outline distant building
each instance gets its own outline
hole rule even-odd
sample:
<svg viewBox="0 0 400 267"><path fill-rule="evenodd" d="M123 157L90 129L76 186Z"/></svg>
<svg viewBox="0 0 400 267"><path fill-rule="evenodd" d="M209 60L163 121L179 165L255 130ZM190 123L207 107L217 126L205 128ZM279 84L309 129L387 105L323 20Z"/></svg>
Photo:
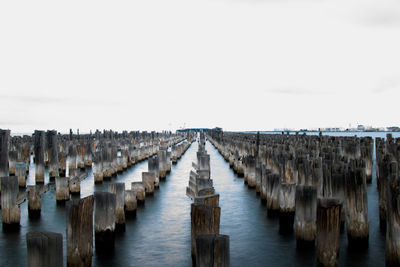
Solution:
<svg viewBox="0 0 400 267"><path fill-rule="evenodd" d="M387 130L390 131L396 132L400 132L400 128L396 126L390 126L392 127L387 127Z"/></svg>
<svg viewBox="0 0 400 267"><path fill-rule="evenodd" d="M363 125L358 125L357 128L358 131L365 131L366 127Z"/></svg>

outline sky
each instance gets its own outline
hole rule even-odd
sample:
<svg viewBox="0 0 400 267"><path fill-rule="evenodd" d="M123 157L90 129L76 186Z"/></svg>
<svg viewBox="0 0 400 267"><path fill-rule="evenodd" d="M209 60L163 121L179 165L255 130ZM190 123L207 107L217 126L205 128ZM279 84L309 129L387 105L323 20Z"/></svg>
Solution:
<svg viewBox="0 0 400 267"><path fill-rule="evenodd" d="M35 129L54 129L63 132L79 128L81 132L98 129L131 130L174 130L183 127L221 127L225 130L272 130L276 128L354 127L358 124L378 126L400 126L399 106L400 88L400 1L396 0L166 0L92 1L80 0L61 1L0 1L0 127L18 133L31 132Z"/></svg>

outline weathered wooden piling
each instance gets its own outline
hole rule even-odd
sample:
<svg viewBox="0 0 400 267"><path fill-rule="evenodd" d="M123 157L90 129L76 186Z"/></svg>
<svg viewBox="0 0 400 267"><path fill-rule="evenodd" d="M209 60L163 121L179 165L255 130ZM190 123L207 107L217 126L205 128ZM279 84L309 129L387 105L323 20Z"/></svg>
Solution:
<svg viewBox="0 0 400 267"><path fill-rule="evenodd" d="M125 213L126 217L133 217L136 215L137 205L136 192L132 190L125 190Z"/></svg>
<svg viewBox="0 0 400 267"><path fill-rule="evenodd" d="M64 177L57 177L55 178L56 192L56 201L61 204L70 199L69 184L68 178Z"/></svg>
<svg viewBox="0 0 400 267"><path fill-rule="evenodd" d="M18 178L18 181L19 187L24 188L26 187L26 163L24 162L17 162L15 166L15 176L19 177Z"/></svg>
<svg viewBox="0 0 400 267"><path fill-rule="evenodd" d="M76 146L77 152L77 167L81 169L84 169L85 167L85 158L84 160L85 154L85 146L82 142Z"/></svg>
<svg viewBox="0 0 400 267"><path fill-rule="evenodd" d="M390 170L391 162L394 160L391 155L385 154L379 164L379 172L378 179L377 183L379 195L379 211L380 227L382 230L386 229L387 223L387 193L388 179L390 176Z"/></svg>
<svg viewBox="0 0 400 267"><path fill-rule="evenodd" d="M96 251L102 252L107 251L114 248L115 237L116 207L116 194L108 192L94 192L95 202L94 227L95 235L95 239Z"/></svg>
<svg viewBox="0 0 400 267"><path fill-rule="evenodd" d="M265 206L267 199L267 174L271 173L269 172L271 171L267 169L266 166L263 165L261 169L261 181L260 196L261 201Z"/></svg>
<svg viewBox="0 0 400 267"><path fill-rule="evenodd" d="M9 175L11 176L15 176L15 167L17 160L18 155L17 151L13 150L14 151L9 151Z"/></svg>
<svg viewBox="0 0 400 267"><path fill-rule="evenodd" d="M28 267L63 267L63 241L62 234L58 233L50 232L29 232L26 234L27 252L27 263Z"/></svg>
<svg viewBox="0 0 400 267"><path fill-rule="evenodd" d="M100 151L96 151L93 158L93 168L94 182L97 183L102 183L103 181L103 169L102 152Z"/></svg>
<svg viewBox="0 0 400 267"><path fill-rule="evenodd" d="M71 143L70 144L68 150L68 167L69 177L72 177L77 175L77 149L75 144Z"/></svg>
<svg viewBox="0 0 400 267"><path fill-rule="evenodd" d="M45 132L43 131L35 130L34 146L35 158L35 179L36 183L44 183L44 172L45 164L44 160L45 146Z"/></svg>
<svg viewBox="0 0 400 267"><path fill-rule="evenodd" d="M19 190L18 183L18 178L15 176L8 176L4 177L1 177L1 218L3 226L3 230L10 230L18 228L20 223L20 210L19 206L17 202L17 198Z"/></svg>
<svg viewBox="0 0 400 267"><path fill-rule="evenodd" d="M166 169L167 173L170 173L171 169L171 153L172 152L168 151L166 153Z"/></svg>
<svg viewBox="0 0 400 267"><path fill-rule="evenodd" d="M251 156L248 156L246 160L246 167L247 179L248 187L253 188L257 187L256 186L256 161L255 157Z"/></svg>
<svg viewBox="0 0 400 267"><path fill-rule="evenodd" d="M386 266L400 266L400 185L398 163L396 162L391 162L389 170L389 174L387 186L387 215L386 238Z"/></svg>
<svg viewBox="0 0 400 267"><path fill-rule="evenodd" d="M151 195L154 193L154 192L156 177L154 172L142 172L142 182L145 187L145 190L146 194Z"/></svg>
<svg viewBox="0 0 400 267"><path fill-rule="evenodd" d="M197 252L196 243L196 238L201 235L208 234L219 234L220 224L220 216L221 210L219 206L219 195L210 195L212 196L196 197L194 202L191 206L191 244L192 262L194 263L197 261L196 256L196 250Z"/></svg>
<svg viewBox="0 0 400 267"><path fill-rule="evenodd" d="M195 266L202 267L230 267L230 257L229 240L229 236L225 235L212 235L199 235L196 239L196 262Z"/></svg>
<svg viewBox="0 0 400 267"><path fill-rule="evenodd" d="M346 176L345 199L345 204L346 226L349 246L354 246L358 247L363 246L368 246L369 230L368 209L367 200L366 183L366 179L364 170L360 168L351 169L347 172Z"/></svg>
<svg viewBox="0 0 400 267"><path fill-rule="evenodd" d="M158 159L157 157L153 157L148 159L148 172L153 172L155 176L155 185L154 183L155 188L158 188L159 186L159 166Z"/></svg>
<svg viewBox="0 0 400 267"><path fill-rule="evenodd" d="M10 134L10 130L4 130L0 129L0 177L4 177L9 175L9 152Z"/></svg>
<svg viewBox="0 0 400 267"><path fill-rule="evenodd" d="M113 159L112 152L111 143L106 143L102 148L102 158L103 176L103 180L109 180L112 176L112 157Z"/></svg>
<svg viewBox="0 0 400 267"><path fill-rule="evenodd" d="M171 158L172 164L177 164L178 159L179 155L178 155L179 153L177 148L178 147L174 145L174 146L171 147Z"/></svg>
<svg viewBox="0 0 400 267"><path fill-rule="evenodd" d="M342 204L338 199L332 198L325 198L321 199L318 199L317 212L317 264L321 266L337 266L339 257L339 248L340 226L340 216L341 212Z"/></svg>
<svg viewBox="0 0 400 267"><path fill-rule="evenodd" d="M297 185L296 190L296 210L295 214L296 228L296 233L297 247L301 248L302 247L314 246L316 234L317 234L317 191L315 187L306 185Z"/></svg>
<svg viewBox="0 0 400 267"><path fill-rule="evenodd" d="M58 157L58 142L57 131L47 131L47 145L49 157L49 176L51 179L56 177L59 176L59 167L58 162L59 164Z"/></svg>
<svg viewBox="0 0 400 267"><path fill-rule="evenodd" d="M92 166L93 160L93 156L92 158L93 152L93 143L91 139L89 139L85 144L84 164L84 165L89 168Z"/></svg>
<svg viewBox="0 0 400 267"><path fill-rule="evenodd" d="M290 232L293 230L293 224L295 212L295 203L296 183L281 183L279 193L279 217L280 231L281 233Z"/></svg>
<svg viewBox="0 0 400 267"><path fill-rule="evenodd" d="M261 188L262 174L262 168L260 165L258 168L257 166L255 170L256 182L256 193L258 196L261 192Z"/></svg>
<svg viewBox="0 0 400 267"><path fill-rule="evenodd" d="M78 176L73 176L75 177L70 177L68 181L69 185L69 190L70 194L75 195L79 195L80 193L81 188L80 185L80 177Z"/></svg>
<svg viewBox="0 0 400 267"><path fill-rule="evenodd" d="M31 185L33 186L28 186L27 190L28 192L28 213L30 218L36 218L40 217L41 211L41 197L38 189L38 185Z"/></svg>
<svg viewBox="0 0 400 267"><path fill-rule="evenodd" d="M132 182L131 186L131 190L135 191L136 193L137 200L138 204L144 204L146 195L145 191L145 187L142 182Z"/></svg>
<svg viewBox="0 0 400 267"><path fill-rule="evenodd" d="M157 156L159 164L159 179L166 178L167 168L167 151L165 150L160 150L157 152Z"/></svg>
<svg viewBox="0 0 400 267"><path fill-rule="evenodd" d="M125 213L124 209L125 201L125 183L111 183L109 186L109 191L114 194L116 194L116 225L117 229L121 228L122 231L125 227Z"/></svg>
<svg viewBox="0 0 400 267"><path fill-rule="evenodd" d="M67 227L66 231L67 247L67 266L91 266L93 250L93 209L94 197L93 195L77 200L71 200L67 202Z"/></svg>
<svg viewBox="0 0 400 267"><path fill-rule="evenodd" d="M267 209L269 214L272 215L276 214L279 210L279 201L280 181L280 175L271 173L267 174L266 178L267 186Z"/></svg>
<svg viewBox="0 0 400 267"><path fill-rule="evenodd" d="M67 164L66 166L67 157L65 151L60 151L58 154L58 158L59 172L59 176L61 177L65 177L66 175Z"/></svg>

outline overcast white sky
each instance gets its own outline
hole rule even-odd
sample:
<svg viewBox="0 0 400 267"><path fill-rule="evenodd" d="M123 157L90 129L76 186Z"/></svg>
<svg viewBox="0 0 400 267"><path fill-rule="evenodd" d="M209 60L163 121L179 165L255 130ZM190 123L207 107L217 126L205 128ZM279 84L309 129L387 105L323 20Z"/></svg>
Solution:
<svg viewBox="0 0 400 267"><path fill-rule="evenodd" d="M271 130L275 128L342 127L353 126L357 123L378 126L400 125L400 1L390 0L187 0L71 1L29 1L0 1L0 128L8 128L15 132L30 132L36 129L55 129L66 132L71 128L86 132L91 129L174 130L184 125L188 127L222 127L228 130Z"/></svg>

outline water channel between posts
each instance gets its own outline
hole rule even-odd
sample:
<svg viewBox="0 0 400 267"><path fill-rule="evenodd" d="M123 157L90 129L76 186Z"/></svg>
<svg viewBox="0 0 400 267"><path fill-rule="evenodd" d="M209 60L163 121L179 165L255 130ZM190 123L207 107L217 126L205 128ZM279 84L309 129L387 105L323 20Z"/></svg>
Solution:
<svg viewBox="0 0 400 267"><path fill-rule="evenodd" d="M196 159L197 143L195 142L173 168L165 181L160 181L160 187L153 196L146 197L145 207L138 207L136 218L126 220L126 233L116 235L114 254L100 255L94 251L93 266L191 266L190 249L190 206L192 202L185 194L192 163ZM216 191L220 194L221 222L220 232L230 236L231 266L305 266L314 265L316 261L314 250L309 252L296 250L296 240L294 234L280 235L278 219L268 218L266 207L262 205L254 190L250 190L243 182L243 178L238 178L215 148L208 141L206 147L211 159L211 175ZM21 206L21 227L18 233L0 233L0 266L26 266L26 247L25 234L30 231L50 231L62 233L64 241L64 258L66 254L65 232L66 226L65 207L56 205L54 185L51 190L42 196L42 217L36 221L28 218L26 201ZM361 251L348 251L346 232L341 233L339 266L382 266L385 262L385 236L379 231L378 208L378 195L374 168L372 183L367 186L370 227L369 249ZM112 182L125 182L127 188L130 188L130 182L141 181L141 173L147 170L147 160L136 164L116 178L112 178ZM81 197L86 197L96 191L107 191L109 182L105 182L101 185L93 185L93 174L89 172L89 177L81 183ZM32 164L27 184L34 184L34 165ZM384 137L384 133L365 133L358 136Z"/></svg>

